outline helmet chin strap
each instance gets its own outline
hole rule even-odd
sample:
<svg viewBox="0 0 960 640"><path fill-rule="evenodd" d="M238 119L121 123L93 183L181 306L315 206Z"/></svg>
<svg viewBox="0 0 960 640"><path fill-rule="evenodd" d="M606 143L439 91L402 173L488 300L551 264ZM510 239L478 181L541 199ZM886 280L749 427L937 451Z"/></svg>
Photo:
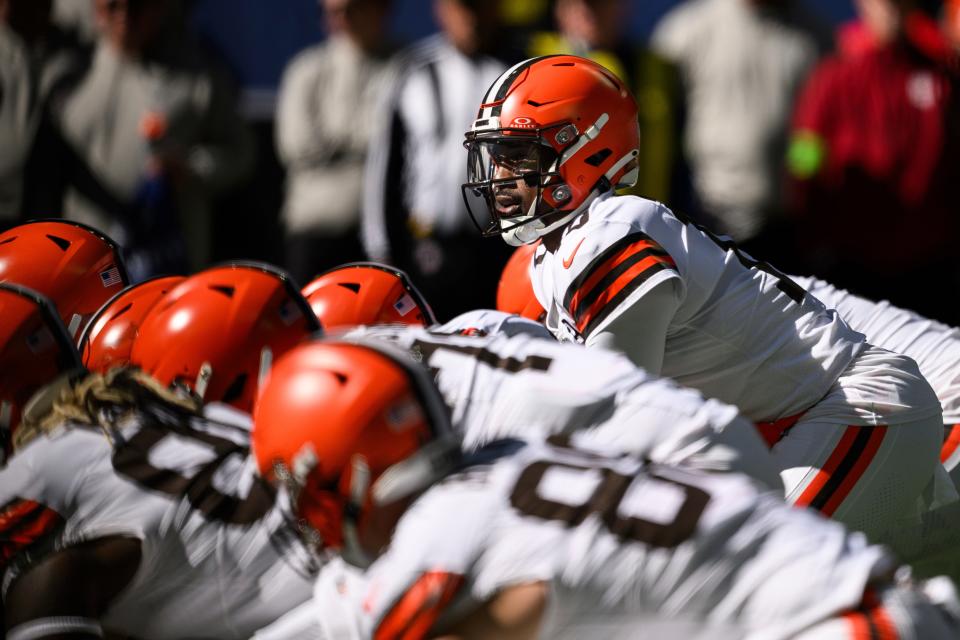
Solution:
<svg viewBox="0 0 960 640"><path fill-rule="evenodd" d="M547 214L537 217L532 213L539 201L534 201L526 215L516 217L509 221L500 220L502 238L508 245L517 247L535 242L540 238L563 226L584 211L600 194L600 189L594 188L581 205L567 214L548 224L544 224L543 219Z"/></svg>

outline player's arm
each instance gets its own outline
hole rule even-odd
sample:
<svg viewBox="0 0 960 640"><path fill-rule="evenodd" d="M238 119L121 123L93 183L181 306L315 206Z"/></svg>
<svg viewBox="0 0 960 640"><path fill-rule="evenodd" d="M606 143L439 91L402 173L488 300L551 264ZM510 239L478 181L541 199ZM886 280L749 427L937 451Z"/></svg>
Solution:
<svg viewBox="0 0 960 640"><path fill-rule="evenodd" d="M5 598L6 640L18 640L40 638L47 640L76 640L105 637L98 621L115 597L131 582L139 566L141 557L141 544L139 540L126 537L109 537L90 541L49 555L16 580L10 587Z"/></svg>
<svg viewBox="0 0 960 640"><path fill-rule="evenodd" d="M601 330L589 335L586 342L587 346L597 346L621 351L636 365L654 374L659 374L662 368L667 331L668 327L680 304L679 281L674 277L657 284L639 300L622 311Z"/></svg>
<svg viewBox="0 0 960 640"><path fill-rule="evenodd" d="M459 622L446 634L438 637L442 640L467 640L493 638L504 640L531 640L537 638L546 608L549 588L545 582L535 582L508 587L502 590L476 610Z"/></svg>

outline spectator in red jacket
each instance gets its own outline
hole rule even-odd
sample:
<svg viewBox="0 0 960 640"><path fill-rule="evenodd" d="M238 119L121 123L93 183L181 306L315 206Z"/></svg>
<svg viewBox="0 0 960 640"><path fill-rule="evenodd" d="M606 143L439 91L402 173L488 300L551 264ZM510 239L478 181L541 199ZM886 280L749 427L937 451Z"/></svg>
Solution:
<svg viewBox="0 0 960 640"><path fill-rule="evenodd" d="M955 250L960 210L960 103L956 55L931 15L937 8L915 0L856 0L861 18L876 43L855 55L845 55L822 62L809 79L795 108L788 165L792 178L791 205L800 226L800 250L809 271L868 297L883 298L952 324L960 324L960 269Z"/></svg>

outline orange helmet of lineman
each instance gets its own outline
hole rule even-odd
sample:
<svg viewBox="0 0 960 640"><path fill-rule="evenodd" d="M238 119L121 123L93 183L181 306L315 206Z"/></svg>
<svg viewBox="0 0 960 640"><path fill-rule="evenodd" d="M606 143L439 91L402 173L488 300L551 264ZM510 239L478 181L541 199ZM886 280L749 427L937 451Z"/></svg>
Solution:
<svg viewBox="0 0 960 640"><path fill-rule="evenodd" d="M13 282L30 288L43 295L53 302L70 336L74 338L89 319L107 300L126 286L128 277L118 245L104 234L83 224L64 220L37 220L20 225L0 234L0 281Z"/></svg>
<svg viewBox="0 0 960 640"><path fill-rule="evenodd" d="M547 313L535 297L529 274L529 268L539 243L518 247L513 253L504 268L498 286L496 304L496 308L501 311L518 315L541 323Z"/></svg>
<svg viewBox="0 0 960 640"><path fill-rule="evenodd" d="M0 283L0 361L3 365L0 369L0 466L12 450L12 437L20 423L23 409L32 396L41 388L66 373L82 370L79 356L52 303L39 293L14 283Z"/></svg>
<svg viewBox="0 0 960 640"><path fill-rule="evenodd" d="M184 280L184 276L160 276L128 287L115 295L97 311L86 326L78 342L78 347L84 364L88 370L104 373L111 368L129 363L132 347L141 325L149 312L172 288Z"/></svg>
<svg viewBox="0 0 960 640"><path fill-rule="evenodd" d="M286 486L299 519L310 543L339 549L346 560L364 567L377 552L361 546L359 540L373 510L390 505L418 493L450 469L460 450L450 428L446 407L427 370L408 355L386 344L313 341L301 344L279 360L264 385L255 408L252 447L261 475L272 482Z"/></svg>
<svg viewBox="0 0 960 640"><path fill-rule="evenodd" d="M358 262L345 264L324 273L308 284L302 291L325 330L362 325L391 324L403 324L425 326L436 324L436 319L428 303L403 271L389 266L370 262Z"/></svg>
<svg viewBox="0 0 960 640"><path fill-rule="evenodd" d="M252 410L258 387L274 360L320 327L309 306L287 274L271 266L258 263L234 263L208 269L185 279L171 290L152 308L144 319L130 351L130 361L164 384L184 387L206 402L225 402L247 412Z"/></svg>
<svg viewBox="0 0 960 640"><path fill-rule="evenodd" d="M485 93L476 119L464 142L468 152L468 182L462 186L464 199L474 221L486 237L500 234L509 245L527 244L571 221L601 193L635 184L638 176L639 134L636 102L625 84L610 71L593 61L570 55L555 55L524 60L503 73Z"/></svg>

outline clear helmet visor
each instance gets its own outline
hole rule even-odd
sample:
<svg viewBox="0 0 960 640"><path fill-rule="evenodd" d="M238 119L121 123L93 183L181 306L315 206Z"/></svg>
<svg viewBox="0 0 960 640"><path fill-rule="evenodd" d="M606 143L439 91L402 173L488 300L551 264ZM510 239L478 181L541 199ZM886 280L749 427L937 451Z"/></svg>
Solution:
<svg viewBox="0 0 960 640"><path fill-rule="evenodd" d="M557 154L552 148L544 144L539 136L476 138L465 142L468 152L468 181L462 188L465 203L475 223L484 235L499 235L512 222L522 224L534 217L548 213L553 209L545 210L542 200L543 188L549 184L559 182L560 177L556 170Z"/></svg>

